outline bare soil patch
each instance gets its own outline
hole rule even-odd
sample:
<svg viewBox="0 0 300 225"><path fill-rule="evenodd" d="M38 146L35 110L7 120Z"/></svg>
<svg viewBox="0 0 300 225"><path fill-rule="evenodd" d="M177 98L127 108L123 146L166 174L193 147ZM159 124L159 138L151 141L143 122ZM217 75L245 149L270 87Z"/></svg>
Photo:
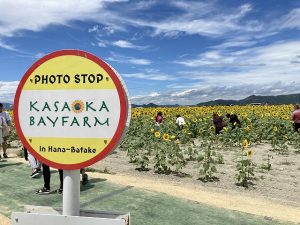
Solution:
<svg viewBox="0 0 300 225"><path fill-rule="evenodd" d="M125 151L116 150L103 160L93 165L92 167L106 173L132 176L140 178L145 178L152 179L156 182L161 181L165 181L171 183L182 184L197 188L203 188L207 190L211 190L222 193L233 191L243 196L248 196L254 198L260 196L290 205L300 206L300 155L291 150L289 155L281 155L275 152L269 151L270 146L266 144L261 144L251 148L254 152L253 161L256 165L255 172L255 179L251 180L253 184L246 188L236 185L237 181L235 175L237 173L236 166L237 155L241 153L237 151L221 151L224 158L224 164L218 164L217 167L218 172L216 174L217 179L213 182L203 182L199 180L200 176L198 172L200 166L195 162L191 162L182 170L182 174L170 174L168 175L156 173L153 169L146 171L137 170L134 164L130 163ZM270 170L262 169L261 166L266 163L266 158L269 153L272 157Z"/></svg>

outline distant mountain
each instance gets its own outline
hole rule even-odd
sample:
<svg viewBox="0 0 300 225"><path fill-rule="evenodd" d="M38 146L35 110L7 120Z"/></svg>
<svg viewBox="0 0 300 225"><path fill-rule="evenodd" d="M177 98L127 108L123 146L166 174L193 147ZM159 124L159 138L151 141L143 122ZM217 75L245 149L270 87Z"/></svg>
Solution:
<svg viewBox="0 0 300 225"><path fill-rule="evenodd" d="M223 105L245 105L253 103L258 103L274 105L285 104L293 104L300 103L300 93L298 94L281 95L275 96L260 96L252 95L244 99L240 100L224 100L220 99L212 101L205 102L197 104L197 106L204 106Z"/></svg>
<svg viewBox="0 0 300 225"><path fill-rule="evenodd" d="M3 103L2 102L4 109L9 110L13 109L13 104L9 103Z"/></svg>
<svg viewBox="0 0 300 225"><path fill-rule="evenodd" d="M234 105L238 104L238 101L236 100L228 100L216 99L218 100L210 101L206 102L197 104L197 106L207 106L222 105Z"/></svg>
<svg viewBox="0 0 300 225"><path fill-rule="evenodd" d="M238 100L229 100L217 99L217 100L200 103L196 105L188 105L191 106L214 106L219 105L223 106L228 105L247 105L253 103L257 103L273 105L286 104L295 104L300 103L300 93L298 94L281 95L275 96L262 96L252 95L244 99ZM143 107L143 108L147 108L154 107L152 108L161 107L176 107L181 106L177 104L173 105L159 105L152 103L140 105L135 104L131 104L132 108Z"/></svg>
<svg viewBox="0 0 300 225"><path fill-rule="evenodd" d="M176 107L180 106L178 104L172 105L157 105L153 103L149 103L149 104L138 105L134 104L131 105L133 109L134 108L139 108L137 107L147 108L154 107L152 108L161 107Z"/></svg>

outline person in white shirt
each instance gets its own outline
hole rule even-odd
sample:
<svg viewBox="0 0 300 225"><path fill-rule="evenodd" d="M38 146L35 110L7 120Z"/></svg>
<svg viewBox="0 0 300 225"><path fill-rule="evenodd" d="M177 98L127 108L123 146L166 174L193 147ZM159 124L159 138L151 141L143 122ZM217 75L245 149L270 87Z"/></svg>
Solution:
<svg viewBox="0 0 300 225"><path fill-rule="evenodd" d="M181 128L186 124L184 118L179 115L177 115L176 124Z"/></svg>
<svg viewBox="0 0 300 225"><path fill-rule="evenodd" d="M5 123L5 126L2 127L2 135L3 141L2 145L3 151L3 156L4 158L8 158L6 151L7 149L7 140L9 136L11 129L11 125L12 125L10 116L8 112L4 110L3 105L4 104L0 103L0 119L1 117L3 121L1 121L1 123ZM1 154L0 157L1 159Z"/></svg>

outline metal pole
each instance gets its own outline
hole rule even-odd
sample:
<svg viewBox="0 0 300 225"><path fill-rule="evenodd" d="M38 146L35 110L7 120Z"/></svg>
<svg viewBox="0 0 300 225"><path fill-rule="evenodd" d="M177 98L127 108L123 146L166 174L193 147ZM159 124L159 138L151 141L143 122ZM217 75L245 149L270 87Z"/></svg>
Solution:
<svg viewBox="0 0 300 225"><path fill-rule="evenodd" d="M64 177L63 182L63 215L70 216L80 216L80 170L64 170L63 173Z"/></svg>

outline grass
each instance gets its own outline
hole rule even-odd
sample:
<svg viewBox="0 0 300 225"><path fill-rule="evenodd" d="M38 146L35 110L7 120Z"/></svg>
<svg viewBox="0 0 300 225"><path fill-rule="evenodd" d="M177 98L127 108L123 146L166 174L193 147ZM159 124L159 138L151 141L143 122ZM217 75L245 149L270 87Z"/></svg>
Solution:
<svg viewBox="0 0 300 225"><path fill-rule="evenodd" d="M155 192L143 191L130 186L119 186L108 183L105 179L91 178L89 183L85 186L81 186L81 208L86 209L129 212L131 213L132 225L199 225L203 224L220 225L238 225L242 224L249 225L275 225L287 225L291 223L275 221L270 218L266 218L230 210L221 209L194 202L172 197L165 194ZM43 184L43 179L34 179L30 178L30 168L26 165L9 161L4 162L0 162L0 213L10 217L11 211L23 211L23 205L33 205L57 207L62 207L62 195L56 194L52 194L44 196L36 195L33 190L40 188ZM52 189L58 188L58 172L53 172L51 182Z"/></svg>

